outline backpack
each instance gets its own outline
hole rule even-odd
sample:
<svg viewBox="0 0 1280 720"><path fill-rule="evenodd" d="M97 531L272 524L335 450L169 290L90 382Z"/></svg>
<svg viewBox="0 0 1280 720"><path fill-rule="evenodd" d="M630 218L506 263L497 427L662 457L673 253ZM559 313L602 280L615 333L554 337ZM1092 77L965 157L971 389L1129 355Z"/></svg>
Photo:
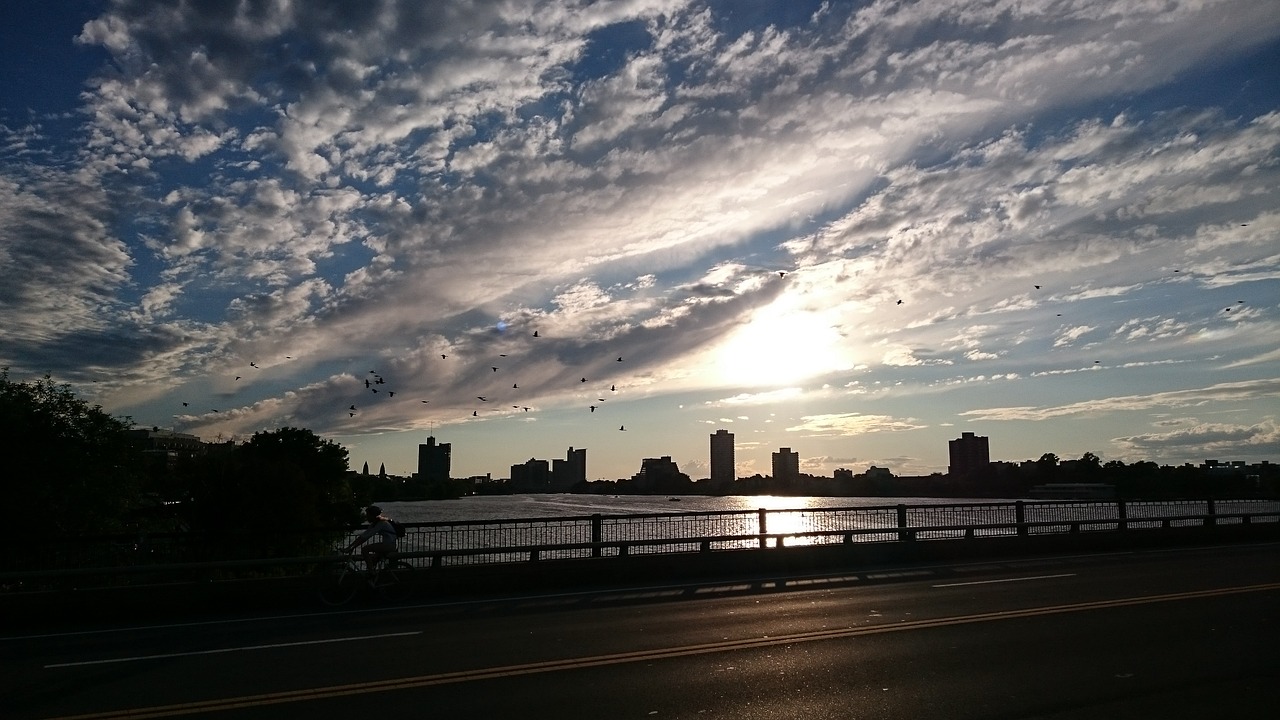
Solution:
<svg viewBox="0 0 1280 720"><path fill-rule="evenodd" d="M401 538L405 537L406 533L406 529L405 525L395 520L389 520L389 522L395 531L396 537Z"/></svg>

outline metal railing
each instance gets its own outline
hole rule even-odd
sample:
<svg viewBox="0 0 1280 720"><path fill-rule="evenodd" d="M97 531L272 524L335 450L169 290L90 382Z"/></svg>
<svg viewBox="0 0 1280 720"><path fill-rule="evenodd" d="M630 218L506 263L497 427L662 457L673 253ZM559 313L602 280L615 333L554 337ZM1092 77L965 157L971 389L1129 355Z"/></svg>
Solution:
<svg viewBox="0 0 1280 720"><path fill-rule="evenodd" d="M1137 529L1280 523L1280 500L1189 500L1183 501L1030 501L830 508L603 515L503 520L406 523L407 535L400 542L400 555L418 566L429 567L510 563L557 559L614 557L872 542L902 542L1094 532L1119 532ZM113 576L118 579L142 576L211 580L253 573L298 574L335 559L331 556L265 557L253 553L258 537L211 537L191 534L160 534L145 536L84 538L40 549L47 554L33 556L31 547L23 547L22 563L7 563L0 572L0 588L20 588L37 579ZM284 547L342 547L360 531L355 529L295 535Z"/></svg>
<svg viewBox="0 0 1280 720"><path fill-rule="evenodd" d="M434 566L515 562L532 560L601 557L861 542L886 542L1127 530L1142 528L1280 522L1280 501L1258 500L1113 502L1040 501L804 509L605 515L515 520L414 523L400 545L404 554Z"/></svg>

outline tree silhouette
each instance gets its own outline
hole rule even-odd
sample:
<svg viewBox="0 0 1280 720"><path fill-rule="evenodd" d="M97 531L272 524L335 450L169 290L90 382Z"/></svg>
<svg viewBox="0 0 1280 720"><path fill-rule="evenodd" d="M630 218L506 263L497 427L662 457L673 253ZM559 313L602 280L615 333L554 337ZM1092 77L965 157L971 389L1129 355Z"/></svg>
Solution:
<svg viewBox="0 0 1280 720"><path fill-rule="evenodd" d="M205 459L194 465L189 516L193 529L255 533L262 536L271 535L267 530L307 530L344 527L358 520L358 510L346 478L348 454L346 449L330 441L321 439L310 430L288 427L274 431L256 433L249 441L230 452Z"/></svg>
<svg viewBox="0 0 1280 720"><path fill-rule="evenodd" d="M9 380L8 367L0 370L0 453L11 461L37 462L40 471L10 481L6 490L10 529L21 533L37 531L47 536L52 526L65 534L107 533L130 529L142 501L142 479L141 456L135 451L127 434L133 423L129 418L115 418L77 398L68 385L55 383L48 375L32 383L16 383Z"/></svg>

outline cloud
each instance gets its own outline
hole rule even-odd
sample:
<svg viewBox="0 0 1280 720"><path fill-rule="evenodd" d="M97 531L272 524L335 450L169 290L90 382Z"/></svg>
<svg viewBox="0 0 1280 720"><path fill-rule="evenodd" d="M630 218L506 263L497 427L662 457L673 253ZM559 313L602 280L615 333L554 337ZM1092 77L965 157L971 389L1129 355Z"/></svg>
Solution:
<svg viewBox="0 0 1280 720"><path fill-rule="evenodd" d="M1219 458L1225 455L1232 459L1242 455L1262 457L1273 457L1280 452L1280 425L1271 420L1252 425L1238 425L1218 423L1198 423L1192 426L1171 431L1113 438L1114 442L1128 452L1145 457L1190 457Z"/></svg>
<svg viewBox="0 0 1280 720"><path fill-rule="evenodd" d="M53 173L34 171L28 178L0 173L0 221L4 242L0 244L0 333L6 338L6 361L37 368L55 361L48 348L74 332L84 339L91 333L113 334L118 305L115 295L127 284L132 260L125 244L110 233L111 201L104 189ZM97 357L107 348L105 342L88 354Z"/></svg>
<svg viewBox="0 0 1280 720"><path fill-rule="evenodd" d="M1053 344L1054 347L1063 347L1071 345L1077 340L1096 329L1094 326L1076 326L1062 331L1055 340Z"/></svg>
<svg viewBox="0 0 1280 720"><path fill-rule="evenodd" d="M1079 346L1131 351L1123 367L1189 361L1186 347L1223 349L1216 367L1267 370L1272 308L1253 300L1227 322L1194 314L1193 295L1275 282L1280 112L1188 107L1150 112L1131 99L1278 37L1280 22L1264 3L1226 0L1200 4L1084 3L1063 7L964 2L829 4L793 23L745 21L746 11L677 0L628 0L571 7L548 1L479 3L460 13L409 0L374 3L184 3L119 0L85 24L76 42L111 56L86 84L76 131L56 139L46 127L5 121L0 181L0 323L6 363L110 376L110 400L141 403L170 387L227 394L224 412L185 419L191 428L249 432L281 418L328 432L409 429L461 413L502 352L504 373L520 373L521 404L573 408L626 357L629 388L653 394L712 389L711 407L828 399L837 393L803 390L802 379L852 388L937 387L1092 370ZM805 378L769 377L784 390L725 383L713 354L730 336ZM1194 404L1197 390L1133 397L972 411L975 417L1060 417L1157 403ZM334 410L373 365L406 396L430 398L433 415L383 402L351 418ZM795 428L830 433L901 429L935 422L876 415L815 415ZM285 354L297 361L238 390L224 380L251 358L282 366ZM984 375L939 381L940 367L981 361ZM1056 370L1026 361L1052 347ZM762 337L741 332L771 318ZM1225 385L1199 391L1206 398L1227 394Z"/></svg>
<svg viewBox="0 0 1280 720"><path fill-rule="evenodd" d="M920 429L926 427L913 418L905 418L901 419L883 415L865 415L857 413L844 413L807 416L801 419L800 423L787 428L787 432L795 432L810 436L828 435L833 436L850 436L881 432L889 432Z"/></svg>
<svg viewBox="0 0 1280 720"><path fill-rule="evenodd" d="M1203 388L1159 392L1146 395L1130 395L1088 400L1055 407L1007 407L978 409L961 412L960 415L979 420L1040 421L1058 417L1078 415L1091 415L1165 407L1181 408L1202 406L1209 403L1257 401L1280 396L1280 377L1256 380L1217 384Z"/></svg>

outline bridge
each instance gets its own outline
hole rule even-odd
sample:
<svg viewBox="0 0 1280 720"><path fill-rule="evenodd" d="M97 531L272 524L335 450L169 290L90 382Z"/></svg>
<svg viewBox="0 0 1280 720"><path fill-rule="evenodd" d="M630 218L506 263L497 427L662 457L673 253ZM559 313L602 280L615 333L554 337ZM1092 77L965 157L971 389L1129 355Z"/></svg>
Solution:
<svg viewBox="0 0 1280 720"><path fill-rule="evenodd" d="M461 566L475 568L596 568L643 559L779 558L819 550L964 547L991 542L1007 548L1027 542L1130 538L1122 549L961 560L857 565L806 574L743 571L731 577L650 583L617 579L589 588L585 571L555 591L531 592L514 585L481 595L428 595L400 604L374 603L340 610L294 605L254 607L252 585L201 604L190 588L164 600L190 602L168 617L151 612L66 618L60 625L8 613L0 641L0 706L6 720L93 720L192 717L224 718L351 717L369 713L447 718L638 718L979 720L994 717L1034 720L1110 717L1268 717L1274 714L1280 651L1273 629L1280 586L1274 523L1252 515L1250 521L1090 531L929 540L915 539L720 550ZM202 594L236 585L229 581L200 586ZM1258 530L1271 530L1271 541L1245 539ZM103 598L96 592L80 598L83 609Z"/></svg>
<svg viewBox="0 0 1280 720"><path fill-rule="evenodd" d="M1258 499L1155 501L1023 501L944 504L897 504L871 507L633 514L409 524L399 555L419 568L413 582L436 597L721 579L765 574L783 577L909 563L948 562L1280 539L1280 501ZM71 539L41 557L24 548L21 562L0 572L0 610L13 619L40 613L55 614L157 610L203 602L297 603L311 600L315 573L335 561L335 554L261 557L260 538L161 534ZM297 547L345 546L357 530L339 529L294 537Z"/></svg>

